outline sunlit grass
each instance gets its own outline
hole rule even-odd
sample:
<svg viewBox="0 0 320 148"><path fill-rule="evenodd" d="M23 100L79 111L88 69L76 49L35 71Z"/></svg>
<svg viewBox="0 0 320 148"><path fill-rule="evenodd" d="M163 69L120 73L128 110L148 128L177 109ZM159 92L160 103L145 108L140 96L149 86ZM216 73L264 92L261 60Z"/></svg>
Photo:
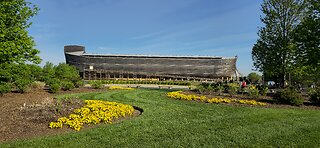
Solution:
<svg viewBox="0 0 320 148"><path fill-rule="evenodd" d="M271 108L243 106L238 106L219 104L213 104L171 99L166 97L167 90L142 90L138 89L127 91L108 91L104 93L91 93L81 94L79 98L88 99L97 99L122 103L140 107L144 110L143 114L138 117L115 124L109 125L100 124L97 128L84 129L78 132L34 139L17 141L0 145L0 147L319 147L320 127L320 110L291 109L281 108Z"/></svg>

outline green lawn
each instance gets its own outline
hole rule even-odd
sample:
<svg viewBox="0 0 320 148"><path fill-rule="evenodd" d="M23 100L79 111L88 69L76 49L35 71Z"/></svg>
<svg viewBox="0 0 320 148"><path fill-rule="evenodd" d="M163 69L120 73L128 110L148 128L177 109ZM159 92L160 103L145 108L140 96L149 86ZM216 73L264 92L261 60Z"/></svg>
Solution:
<svg viewBox="0 0 320 148"><path fill-rule="evenodd" d="M22 140L0 145L0 147L100 147L320 147L320 110L288 109L270 108L243 106L237 106L218 104L209 104L186 101L182 101L170 99L165 96L166 90L135 90L131 91L110 91L103 93L98 93L82 94L81 98L88 99L98 99L118 102L137 106L144 109L143 114L139 117L111 125L101 124L99 127L91 129L84 129L79 132L33 139L29 140Z"/></svg>

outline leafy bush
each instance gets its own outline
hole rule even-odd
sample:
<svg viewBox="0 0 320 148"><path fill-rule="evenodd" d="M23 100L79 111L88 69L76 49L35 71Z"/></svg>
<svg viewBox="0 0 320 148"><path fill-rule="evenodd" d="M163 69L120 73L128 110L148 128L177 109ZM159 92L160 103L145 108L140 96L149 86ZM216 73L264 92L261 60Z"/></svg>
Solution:
<svg viewBox="0 0 320 148"><path fill-rule="evenodd" d="M202 85L198 85L197 87L197 91L200 93L204 93L204 92L206 88Z"/></svg>
<svg viewBox="0 0 320 148"><path fill-rule="evenodd" d="M63 90L65 91L70 90L75 88L74 84L71 82L70 82L66 81L68 82L63 82L62 87Z"/></svg>
<svg viewBox="0 0 320 148"><path fill-rule="evenodd" d="M60 86L61 82L59 79L55 78L49 78L47 79L46 79L45 83L50 86L53 84L59 84Z"/></svg>
<svg viewBox="0 0 320 148"><path fill-rule="evenodd" d="M101 81L93 81L92 80L91 85L94 89L100 89L104 86L103 85Z"/></svg>
<svg viewBox="0 0 320 148"><path fill-rule="evenodd" d="M311 92L310 96L310 100L311 102L316 104L320 104L320 88L319 88L315 89L315 90Z"/></svg>
<svg viewBox="0 0 320 148"><path fill-rule="evenodd" d="M57 93L61 88L61 87L59 83L52 83L50 86L49 92L52 93Z"/></svg>
<svg viewBox="0 0 320 148"><path fill-rule="evenodd" d="M56 78L63 80L69 80L73 82L74 82L78 81L80 77L79 72L75 67L64 63L58 63L60 64L55 67L55 74Z"/></svg>
<svg viewBox="0 0 320 148"><path fill-rule="evenodd" d="M75 85L76 88L83 87L84 85L84 81L80 80L76 82Z"/></svg>
<svg viewBox="0 0 320 148"><path fill-rule="evenodd" d="M273 97L273 99L277 101L278 103L285 104L293 105L298 106L302 105L304 101L300 94L293 88L289 87L290 88L286 88L281 90L277 92L276 93Z"/></svg>
<svg viewBox="0 0 320 148"><path fill-rule="evenodd" d="M32 65L28 65L28 67L31 73L31 77L33 81L41 81L43 72L41 67L37 65L31 64Z"/></svg>
<svg viewBox="0 0 320 148"><path fill-rule="evenodd" d="M52 63L48 62L45 62L47 63L43 66L42 71L41 81L47 82L45 83L48 84L47 81L48 81L53 78L55 77L55 72L54 65Z"/></svg>
<svg viewBox="0 0 320 148"><path fill-rule="evenodd" d="M235 95L240 87L238 84L234 83L231 83L227 85L227 89L228 93L232 96Z"/></svg>
<svg viewBox="0 0 320 148"><path fill-rule="evenodd" d="M216 90L215 88L216 92L218 92L218 96L219 94L220 96L225 89L222 85L220 85L216 86Z"/></svg>
<svg viewBox="0 0 320 148"><path fill-rule="evenodd" d="M2 96L2 95L11 91L11 85L10 87L9 83L0 82L0 96Z"/></svg>
<svg viewBox="0 0 320 148"><path fill-rule="evenodd" d="M260 90L260 94L263 96L266 96L268 92L268 87L266 86L261 86L259 92Z"/></svg>
<svg viewBox="0 0 320 148"><path fill-rule="evenodd" d="M253 85L252 85L248 88L248 92L249 96L255 99L257 99L259 96L259 90Z"/></svg>
<svg viewBox="0 0 320 148"><path fill-rule="evenodd" d="M17 80L15 80L14 84L16 87L18 92L23 93L27 91L28 90L31 83L31 81L27 79L23 79L21 78Z"/></svg>

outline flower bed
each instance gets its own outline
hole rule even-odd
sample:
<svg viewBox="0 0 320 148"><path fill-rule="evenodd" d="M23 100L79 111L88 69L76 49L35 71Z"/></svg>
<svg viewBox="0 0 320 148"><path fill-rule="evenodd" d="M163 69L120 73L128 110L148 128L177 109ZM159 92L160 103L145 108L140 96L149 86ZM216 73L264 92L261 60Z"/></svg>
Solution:
<svg viewBox="0 0 320 148"><path fill-rule="evenodd" d="M256 105L265 106L266 104L267 103L259 102L258 102L254 100L240 100L236 99L220 98L207 98L206 96L190 95L182 94L181 92L183 91L174 91L176 92L171 92L167 93L167 96L170 98L178 100L192 100L204 102L209 103L217 103L215 104L222 103L236 103L241 104Z"/></svg>
<svg viewBox="0 0 320 148"><path fill-rule="evenodd" d="M78 131L82 128L84 124L97 124L101 122L107 123L111 124L113 120L118 118L132 115L134 113L134 109L132 106L114 102L110 102L98 100L85 100L85 104L82 108L74 110L74 113L69 115L69 117L63 117L59 118L57 122L51 122L49 125L50 128L62 128L63 125L66 125L73 129Z"/></svg>
<svg viewBox="0 0 320 148"><path fill-rule="evenodd" d="M127 87L117 86L111 86L110 85L109 90L134 90L134 88Z"/></svg>

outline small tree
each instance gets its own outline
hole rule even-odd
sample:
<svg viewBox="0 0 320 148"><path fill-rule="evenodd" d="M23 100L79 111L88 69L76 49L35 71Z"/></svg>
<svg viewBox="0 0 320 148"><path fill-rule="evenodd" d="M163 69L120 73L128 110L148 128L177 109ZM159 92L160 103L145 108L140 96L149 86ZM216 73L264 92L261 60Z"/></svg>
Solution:
<svg viewBox="0 0 320 148"><path fill-rule="evenodd" d="M258 74L254 72L252 72L248 74L247 79L252 83L256 83L260 82L262 77Z"/></svg>
<svg viewBox="0 0 320 148"><path fill-rule="evenodd" d="M33 5L25 0L1 0L0 3L0 35L0 63L24 63L28 61L35 63L40 63L41 59L38 55L40 50L34 49L35 43L32 37L28 35L28 29L32 23L28 22L30 18L36 15L39 10L37 6Z"/></svg>
<svg viewBox="0 0 320 148"><path fill-rule="evenodd" d="M80 79L79 71L74 66L63 63L61 63L55 67L55 77L63 81L69 81L73 83L75 85Z"/></svg>
<svg viewBox="0 0 320 148"><path fill-rule="evenodd" d="M51 79L55 77L55 72L54 65L52 63L48 62L46 62L46 63L42 69L42 81L46 82L48 85L48 83L50 80Z"/></svg>

